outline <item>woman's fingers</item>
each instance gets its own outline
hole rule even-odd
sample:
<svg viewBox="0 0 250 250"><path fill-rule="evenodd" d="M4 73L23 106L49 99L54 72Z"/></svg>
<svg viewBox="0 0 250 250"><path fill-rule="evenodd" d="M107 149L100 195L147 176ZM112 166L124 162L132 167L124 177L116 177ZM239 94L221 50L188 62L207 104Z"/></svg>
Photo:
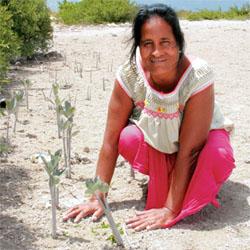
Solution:
<svg viewBox="0 0 250 250"><path fill-rule="evenodd" d="M104 209L100 208L99 209L95 211L92 217L92 221L97 221L103 214L103 210Z"/></svg>
<svg viewBox="0 0 250 250"><path fill-rule="evenodd" d="M161 228L161 225L158 223L154 223L151 225L147 225L146 229L149 230L153 230Z"/></svg>
<svg viewBox="0 0 250 250"><path fill-rule="evenodd" d="M74 222L77 223L83 218L89 215L89 211L86 209L82 209L75 218Z"/></svg>
<svg viewBox="0 0 250 250"><path fill-rule="evenodd" d="M70 212L67 212L65 216L63 218L64 221L67 221L68 219L76 217L76 215L80 213L81 210L79 208L75 207L74 209L72 208L73 209L68 211Z"/></svg>

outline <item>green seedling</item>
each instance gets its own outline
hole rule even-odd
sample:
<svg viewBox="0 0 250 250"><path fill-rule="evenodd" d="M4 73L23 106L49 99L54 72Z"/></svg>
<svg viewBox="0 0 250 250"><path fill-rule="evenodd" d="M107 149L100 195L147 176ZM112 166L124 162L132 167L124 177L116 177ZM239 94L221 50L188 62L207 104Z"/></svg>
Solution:
<svg viewBox="0 0 250 250"><path fill-rule="evenodd" d="M95 195L103 209L113 233L116 243L121 246L124 247L124 244L122 238L118 229L117 228L113 218L106 198L105 195L108 191L109 187L109 185L101 180L100 179L99 177L94 178L96 179L91 180L87 180L85 184L86 184L87 189L85 193L87 195ZM101 199L100 194L100 193L103 194Z"/></svg>
<svg viewBox="0 0 250 250"><path fill-rule="evenodd" d="M6 109L5 109L7 113L6 137L8 145L10 143L9 136L9 130L10 118L11 114L13 114L15 118L14 121L13 131L15 134L16 130L16 124L18 120L18 113L21 100L22 101L24 93L21 89L20 91L16 91L14 92L14 96L11 98L6 100Z"/></svg>
<svg viewBox="0 0 250 250"><path fill-rule="evenodd" d="M91 232L96 236L101 234L102 235L107 235L109 236L105 239L111 241L112 244L116 243L116 240L114 234L111 234L106 231L110 229L110 225L107 223L106 223L103 221L100 225L96 227L91 229ZM116 225L116 226L118 229L121 235L125 234L124 233L124 232L123 228L122 228L120 223L119 223L117 224Z"/></svg>
<svg viewBox="0 0 250 250"><path fill-rule="evenodd" d="M26 107L29 112L29 94L28 92L31 85L31 81L27 79L26 80L22 80L21 82L24 87L25 94L26 98Z"/></svg>
<svg viewBox="0 0 250 250"><path fill-rule="evenodd" d="M51 196L52 220L52 238L56 238L57 236L57 232L56 234L57 229L56 222L56 207L58 207L59 203L59 192L58 185L60 182L60 177L64 171L66 169L59 169L59 164L61 157L61 150L57 150L53 155L50 151L48 152L50 156L50 160L46 160L42 155L41 157L43 161L45 169L49 177L49 187Z"/></svg>
<svg viewBox="0 0 250 250"><path fill-rule="evenodd" d="M63 147L65 164L66 172L66 176L67 178L71 178L71 161L70 163L71 155L71 147L72 137L76 135L79 131L72 132L73 126L73 120L75 112L75 107L73 107L69 101L65 101L61 107L62 109L60 113L60 122L59 127L62 132Z"/></svg>
<svg viewBox="0 0 250 250"><path fill-rule="evenodd" d="M54 105L56 112L57 121L58 133L58 138L61 138L60 121L60 117L62 110L62 101L64 101L60 99L59 94L59 84L56 83L52 85L52 88L54 96Z"/></svg>

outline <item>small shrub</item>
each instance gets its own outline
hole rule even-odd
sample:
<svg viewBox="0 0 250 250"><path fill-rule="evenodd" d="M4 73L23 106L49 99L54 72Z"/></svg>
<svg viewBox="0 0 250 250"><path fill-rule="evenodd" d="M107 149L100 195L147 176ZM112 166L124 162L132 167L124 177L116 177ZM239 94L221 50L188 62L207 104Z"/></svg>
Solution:
<svg viewBox="0 0 250 250"><path fill-rule="evenodd" d="M129 21L131 21L135 14L137 10L137 6L135 4L128 0L83 0L79 2L75 3L70 3L66 0L59 5L59 11L58 15L61 20L66 24L76 24L85 23L92 24L107 23L112 22L119 23Z"/></svg>
<svg viewBox="0 0 250 250"><path fill-rule="evenodd" d="M181 11L178 13L181 18L191 20L191 21L198 20L209 20L228 19L249 19L250 17L250 4L245 4L240 8L236 6L231 7L228 11L222 11L221 9L214 11L209 10L205 9L197 11L198 12L186 11Z"/></svg>
<svg viewBox="0 0 250 250"><path fill-rule="evenodd" d="M11 13L6 9L8 8L0 5L0 88L3 84L4 79L7 69L8 69L9 61L19 53L19 41L17 36L13 31L12 29L14 24Z"/></svg>
<svg viewBox="0 0 250 250"><path fill-rule="evenodd" d="M18 37L20 41L21 45L21 56L29 56L33 55L37 51L45 51L49 47L50 41L52 38L52 29L51 22L49 14L49 10L46 4L46 0L6 0L0 2L1 6L6 6L7 10L11 13L13 25L12 26L12 30Z"/></svg>

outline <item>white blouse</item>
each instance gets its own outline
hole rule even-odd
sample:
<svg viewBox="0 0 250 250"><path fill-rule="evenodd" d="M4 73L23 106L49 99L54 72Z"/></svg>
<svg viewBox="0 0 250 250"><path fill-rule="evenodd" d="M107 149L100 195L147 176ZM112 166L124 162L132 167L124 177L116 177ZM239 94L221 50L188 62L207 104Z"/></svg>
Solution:
<svg viewBox="0 0 250 250"><path fill-rule="evenodd" d="M139 48L136 52L136 59L132 62L128 61L119 68L116 76L117 80L123 89L133 101L135 106L132 114L130 118L130 121L136 124L143 133L146 142L153 147L158 150L165 153L174 153L178 151L179 141L179 132L185 106L185 105L189 98L205 89L214 82L214 78L213 71L205 61L199 58L191 59L191 63L184 73L173 91L168 93L163 93L156 90L150 85L146 78L145 73L142 67ZM221 112L217 103L215 103L213 117L210 129L225 129L230 132L233 128L233 125L231 121L225 119Z"/></svg>

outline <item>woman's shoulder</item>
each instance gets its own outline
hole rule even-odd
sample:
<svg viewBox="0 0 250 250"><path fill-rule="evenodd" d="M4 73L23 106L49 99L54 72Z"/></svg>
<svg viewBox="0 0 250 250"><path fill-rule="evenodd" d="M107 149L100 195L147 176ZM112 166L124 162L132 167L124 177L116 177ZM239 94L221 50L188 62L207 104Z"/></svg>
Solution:
<svg viewBox="0 0 250 250"><path fill-rule="evenodd" d="M122 74L123 75L135 75L137 74L137 70L136 63L134 59L130 60L131 59L127 59L125 62L120 65L118 69L118 73Z"/></svg>
<svg viewBox="0 0 250 250"><path fill-rule="evenodd" d="M212 76L213 74L213 69L211 65L205 60L202 58L198 57L188 56L189 59L192 67L190 72L193 78L196 78L197 80L204 77L205 76Z"/></svg>

